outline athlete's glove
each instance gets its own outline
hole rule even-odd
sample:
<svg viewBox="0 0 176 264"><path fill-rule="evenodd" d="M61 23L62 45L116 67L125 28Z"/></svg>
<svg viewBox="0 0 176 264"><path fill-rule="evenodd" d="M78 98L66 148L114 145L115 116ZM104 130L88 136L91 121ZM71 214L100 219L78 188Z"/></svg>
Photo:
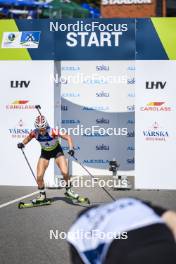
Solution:
<svg viewBox="0 0 176 264"><path fill-rule="evenodd" d="M75 151L72 149L68 151L68 153L70 156L74 156Z"/></svg>
<svg viewBox="0 0 176 264"><path fill-rule="evenodd" d="M21 149L25 147L26 146L22 143L18 143L17 146L20 150Z"/></svg>

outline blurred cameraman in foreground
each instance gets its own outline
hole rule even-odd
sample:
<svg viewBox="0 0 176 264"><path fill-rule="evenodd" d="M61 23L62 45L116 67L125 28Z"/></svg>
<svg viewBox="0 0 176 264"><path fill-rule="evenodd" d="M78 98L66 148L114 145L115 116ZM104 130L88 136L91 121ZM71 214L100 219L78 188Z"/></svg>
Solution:
<svg viewBox="0 0 176 264"><path fill-rule="evenodd" d="M84 211L80 214L78 218L69 230L67 239L70 245L71 257L72 263L77 264L85 263L86 264L113 264L117 263L122 264L176 264L176 245L175 241L176 237L176 213L158 206L155 206L147 202L132 198L121 198L114 202L105 205L95 206Z"/></svg>

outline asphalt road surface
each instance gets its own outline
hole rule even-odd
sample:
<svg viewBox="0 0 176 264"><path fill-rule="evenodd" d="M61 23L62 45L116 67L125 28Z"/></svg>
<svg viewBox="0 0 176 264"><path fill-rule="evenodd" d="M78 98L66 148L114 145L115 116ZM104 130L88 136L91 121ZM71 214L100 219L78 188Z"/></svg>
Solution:
<svg viewBox="0 0 176 264"><path fill-rule="evenodd" d="M64 189L58 190L48 190L47 193L48 197L55 198L55 202L52 205L35 208L18 210L17 206L18 202L12 203L7 205L6 203L14 200L20 197L27 195L36 191L36 188L32 187L18 187L0 186L0 263L5 264L70 264L69 253L69 249L67 243L64 239L50 239L50 232L52 229L55 233L67 232L77 215L83 208L82 206L74 205L70 204L66 198L64 198ZM127 196L136 197L151 201L156 204L165 207L176 210L176 191L113 191L111 188L110 193L117 198ZM98 186L93 189L82 188L78 190L74 189L81 195L88 196L93 204L107 203L111 199ZM28 201L35 196L31 196L24 201Z"/></svg>

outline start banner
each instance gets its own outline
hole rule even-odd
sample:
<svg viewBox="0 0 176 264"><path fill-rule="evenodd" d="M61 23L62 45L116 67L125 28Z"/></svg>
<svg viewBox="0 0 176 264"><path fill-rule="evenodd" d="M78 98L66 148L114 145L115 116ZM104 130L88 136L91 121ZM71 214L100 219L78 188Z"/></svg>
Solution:
<svg viewBox="0 0 176 264"><path fill-rule="evenodd" d="M47 19L35 20L0 20L0 60L144 60L161 60L176 59L176 52L175 48L176 34L175 30L176 24L176 18L159 18L137 19L128 19L124 18L122 19L67 19L51 20Z"/></svg>

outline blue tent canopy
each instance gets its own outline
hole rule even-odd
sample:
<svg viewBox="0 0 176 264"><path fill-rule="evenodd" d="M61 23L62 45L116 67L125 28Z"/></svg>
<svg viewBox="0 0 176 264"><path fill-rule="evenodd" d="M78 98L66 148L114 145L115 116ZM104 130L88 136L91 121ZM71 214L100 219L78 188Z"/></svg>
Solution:
<svg viewBox="0 0 176 264"><path fill-rule="evenodd" d="M35 0L16 0L15 3L15 5L20 6L37 6L46 7L49 5L46 3L39 2Z"/></svg>
<svg viewBox="0 0 176 264"><path fill-rule="evenodd" d="M44 7L48 7L48 4L46 3L39 2L35 0L0 0L0 5L6 5L21 6L35 6Z"/></svg>
<svg viewBox="0 0 176 264"><path fill-rule="evenodd" d="M0 4L3 5L12 5L17 1L15 0L0 0Z"/></svg>
<svg viewBox="0 0 176 264"><path fill-rule="evenodd" d="M88 10L90 14L90 17L95 18L99 18L100 16L100 12L98 8L95 8L91 7L88 3L84 3L83 2L82 7Z"/></svg>

